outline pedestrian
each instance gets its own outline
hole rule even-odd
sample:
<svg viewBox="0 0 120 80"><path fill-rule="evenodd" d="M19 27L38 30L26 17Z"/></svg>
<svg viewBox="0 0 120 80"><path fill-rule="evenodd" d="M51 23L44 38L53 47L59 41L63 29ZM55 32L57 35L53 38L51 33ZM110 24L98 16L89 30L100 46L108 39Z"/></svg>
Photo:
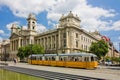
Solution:
<svg viewBox="0 0 120 80"><path fill-rule="evenodd" d="M13 58L14 64L16 64L16 60L17 59Z"/></svg>

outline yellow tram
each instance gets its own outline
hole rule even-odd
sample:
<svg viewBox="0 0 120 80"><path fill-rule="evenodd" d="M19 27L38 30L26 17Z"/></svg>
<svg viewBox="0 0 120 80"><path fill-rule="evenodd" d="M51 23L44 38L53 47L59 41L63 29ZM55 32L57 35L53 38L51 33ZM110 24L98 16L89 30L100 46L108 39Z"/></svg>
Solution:
<svg viewBox="0 0 120 80"><path fill-rule="evenodd" d="M98 64L97 60L97 56L91 53L73 53L69 54L43 54L45 55L41 54L33 54L29 56L28 61L29 64L43 65L54 66L70 67L79 68L92 69L97 68Z"/></svg>

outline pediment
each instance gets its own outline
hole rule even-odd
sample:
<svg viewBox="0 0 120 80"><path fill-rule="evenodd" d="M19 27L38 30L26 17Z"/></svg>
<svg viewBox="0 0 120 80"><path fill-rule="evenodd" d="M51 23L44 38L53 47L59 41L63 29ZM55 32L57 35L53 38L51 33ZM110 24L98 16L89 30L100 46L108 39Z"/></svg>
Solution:
<svg viewBox="0 0 120 80"><path fill-rule="evenodd" d="M20 36L19 35L14 33L10 36L10 39L16 38Z"/></svg>

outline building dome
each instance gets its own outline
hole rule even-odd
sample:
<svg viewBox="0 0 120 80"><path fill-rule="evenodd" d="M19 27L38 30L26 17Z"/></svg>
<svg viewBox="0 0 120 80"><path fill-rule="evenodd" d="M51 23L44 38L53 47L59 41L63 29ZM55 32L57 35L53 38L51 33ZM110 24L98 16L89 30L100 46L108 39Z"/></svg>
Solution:
<svg viewBox="0 0 120 80"><path fill-rule="evenodd" d="M69 17L74 17L73 13L72 12L71 10L70 13L66 16Z"/></svg>
<svg viewBox="0 0 120 80"><path fill-rule="evenodd" d="M61 20L65 18L64 15L63 13L59 20Z"/></svg>
<svg viewBox="0 0 120 80"><path fill-rule="evenodd" d="M12 29L16 29L17 28L16 24L12 24L11 30Z"/></svg>
<svg viewBox="0 0 120 80"><path fill-rule="evenodd" d="M34 14L30 13L28 16L28 19L31 19L36 20L36 18Z"/></svg>

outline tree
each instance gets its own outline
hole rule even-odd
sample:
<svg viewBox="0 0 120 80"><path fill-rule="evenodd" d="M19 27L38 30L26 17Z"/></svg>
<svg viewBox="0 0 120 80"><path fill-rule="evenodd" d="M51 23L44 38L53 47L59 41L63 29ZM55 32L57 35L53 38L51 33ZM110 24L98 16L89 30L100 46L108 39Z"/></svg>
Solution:
<svg viewBox="0 0 120 80"><path fill-rule="evenodd" d="M111 60L118 63L120 62L120 57L112 57Z"/></svg>
<svg viewBox="0 0 120 80"><path fill-rule="evenodd" d="M21 58L19 59L23 59L25 56L25 47L20 47L18 50L17 56Z"/></svg>
<svg viewBox="0 0 120 80"><path fill-rule="evenodd" d="M32 50L32 52L31 50L32 54L43 54L44 52L44 48L40 45L34 44L36 45L32 45L30 46Z"/></svg>
<svg viewBox="0 0 120 80"><path fill-rule="evenodd" d="M97 42L93 42L90 47L90 52L91 52L97 55L100 60L102 56L103 58L108 52L108 44L103 40L101 40Z"/></svg>
<svg viewBox="0 0 120 80"><path fill-rule="evenodd" d="M29 45L22 47L21 46L18 50L17 56L21 58L19 59L22 59L29 56L29 55L34 54L43 54L44 53L44 49L41 45L33 44L34 45Z"/></svg>

